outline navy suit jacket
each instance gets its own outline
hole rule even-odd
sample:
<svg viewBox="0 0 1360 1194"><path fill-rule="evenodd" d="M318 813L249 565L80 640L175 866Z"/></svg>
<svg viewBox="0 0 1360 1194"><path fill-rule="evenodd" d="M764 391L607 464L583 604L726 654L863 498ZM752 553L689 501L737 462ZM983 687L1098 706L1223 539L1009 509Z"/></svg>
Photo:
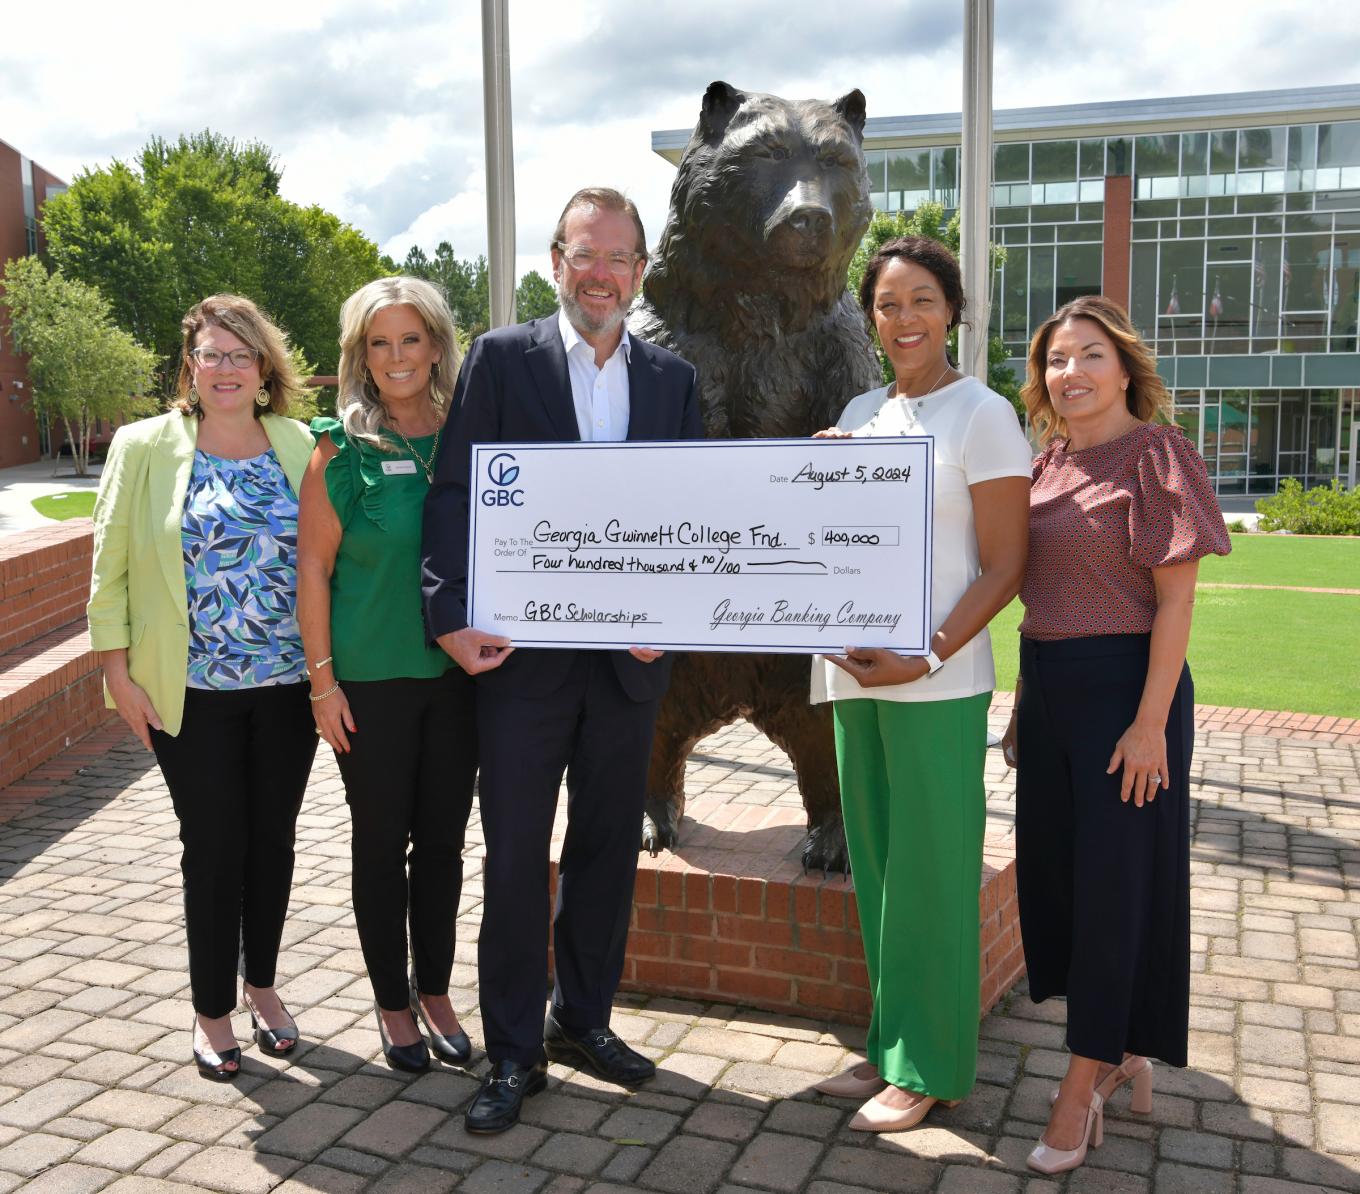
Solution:
<svg viewBox="0 0 1360 1194"><path fill-rule="evenodd" d="M556 315L488 332L476 339L461 368L424 512L422 585L427 629L430 639L466 627L471 444L497 442L571 442L580 440L563 341ZM703 434L693 367L669 351L630 336L628 440L700 439ZM517 686L528 695L548 693L564 682L575 652L569 650L527 648L513 652L501 666L477 677L483 684ZM663 694L669 678L670 656L646 665L624 651L610 651L623 690L634 700L652 700Z"/></svg>

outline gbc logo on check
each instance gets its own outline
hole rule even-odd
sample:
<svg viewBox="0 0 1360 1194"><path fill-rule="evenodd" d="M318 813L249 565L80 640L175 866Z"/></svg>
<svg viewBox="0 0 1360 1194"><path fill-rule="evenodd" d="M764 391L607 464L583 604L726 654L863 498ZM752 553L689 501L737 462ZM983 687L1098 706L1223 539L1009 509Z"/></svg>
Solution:
<svg viewBox="0 0 1360 1194"><path fill-rule="evenodd" d="M484 490L481 495L481 501L487 506L523 506L524 490L511 488L520 475L520 467L511 453L501 452L492 456L487 465L487 478L495 488Z"/></svg>

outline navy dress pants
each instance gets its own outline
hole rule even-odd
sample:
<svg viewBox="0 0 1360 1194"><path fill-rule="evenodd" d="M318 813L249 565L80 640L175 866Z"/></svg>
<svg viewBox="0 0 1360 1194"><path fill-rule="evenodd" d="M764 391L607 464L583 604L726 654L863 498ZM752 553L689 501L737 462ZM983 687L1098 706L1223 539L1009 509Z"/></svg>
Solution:
<svg viewBox="0 0 1360 1194"><path fill-rule="evenodd" d="M556 906L552 920L555 973L552 1007L558 1022L575 1031L608 1026L613 998L622 973L633 896L647 773L658 700L634 701L623 691L608 652L579 650L562 685L542 694L502 685L479 685L477 703L480 760L479 801L486 846L483 917L478 952L480 1004L488 1057L530 1066L541 1057L547 980L549 853L559 787L565 770L569 820L561 853Z"/></svg>
<svg viewBox="0 0 1360 1194"><path fill-rule="evenodd" d="M1170 786L1141 808L1120 800L1121 773L1105 774L1116 742L1134 720L1148 670L1149 634L1021 642L1021 694L1017 717L1017 880L1022 936L1032 1000L1066 995L1068 1006L1067 1044L1072 1053L1117 1065L1128 1051L1184 1067L1187 1053L1190 961L1189 778L1193 740L1193 688L1188 667L1182 670L1165 728Z"/></svg>

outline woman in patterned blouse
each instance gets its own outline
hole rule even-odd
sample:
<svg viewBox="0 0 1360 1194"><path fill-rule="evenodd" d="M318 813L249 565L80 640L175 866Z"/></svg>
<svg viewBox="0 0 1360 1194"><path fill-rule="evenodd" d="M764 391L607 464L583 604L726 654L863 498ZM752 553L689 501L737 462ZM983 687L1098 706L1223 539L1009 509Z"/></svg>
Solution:
<svg viewBox="0 0 1360 1194"><path fill-rule="evenodd" d="M1186 1065L1189 991L1189 776L1193 738L1193 689L1186 658L1199 558L1231 548L1203 461L1178 427L1164 423L1167 395L1151 354L1119 305L1088 295L1065 305L1039 328L1031 344L1023 398L1045 450L1034 463L1017 707L1002 745L1017 774L1017 874L1020 915L1031 999L1067 996L1069 1064L1044 1135L1028 1160L1032 1168L1049 1174L1075 1168L1102 1138L1104 1102L1124 1083L1133 1082L1133 1111L1151 1110L1151 1054L1174 1066Z"/></svg>
<svg viewBox="0 0 1360 1194"><path fill-rule="evenodd" d="M186 314L177 404L169 413L120 428L109 450L94 514L95 552L89 615L92 644L101 654L109 703L158 759L178 817L194 1023L193 1054L200 1073L214 1081L232 1080L240 1070L240 1052L229 1016L236 1004L237 957L244 959L243 996L260 1050L285 1055L297 1044L297 1027L274 991L276 961L292 881L294 828L317 742L309 710L305 663L295 612L298 496L312 441L305 428L282 415L299 384L282 334L247 298L217 294Z"/></svg>

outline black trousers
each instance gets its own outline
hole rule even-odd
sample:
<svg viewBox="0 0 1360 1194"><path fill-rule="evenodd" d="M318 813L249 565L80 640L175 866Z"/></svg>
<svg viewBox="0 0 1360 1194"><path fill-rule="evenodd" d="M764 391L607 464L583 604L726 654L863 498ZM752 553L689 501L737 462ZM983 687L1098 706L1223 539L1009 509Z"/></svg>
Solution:
<svg viewBox="0 0 1360 1194"><path fill-rule="evenodd" d="M317 744L306 682L226 691L186 689L183 723L177 737L152 729L152 744L180 824L181 856L192 1002L197 1013L216 1019L236 1007L238 966L251 986L272 987L293 872L295 826Z"/></svg>
<svg viewBox="0 0 1360 1194"><path fill-rule="evenodd" d="M463 869L462 853L478 763L473 682L456 667L437 679L404 678L363 682L345 681L343 686L357 729L348 735L352 750L336 754L352 819L352 897L361 947L378 1005L390 1011L406 1007L409 1001L408 944L418 990L427 995L447 993L453 960Z"/></svg>
<svg viewBox="0 0 1360 1194"><path fill-rule="evenodd" d="M1182 670L1165 727L1170 786L1141 808L1120 800L1121 773L1105 774L1115 743L1135 718L1148 669L1149 635L1113 635L1045 642L1021 639L1021 692L1017 725L1017 881L1021 927L1031 996L1036 1002L1065 994L1068 1005L1067 1045L1073 1053L1116 1065L1126 1052L1156 1057L1177 1067L1186 1065L1190 971L1189 777L1193 744L1193 687L1188 667Z"/></svg>
<svg viewBox="0 0 1360 1194"><path fill-rule="evenodd" d="M532 1064L541 1055L547 969L549 852L559 786L565 769L568 794L568 823L561 854L553 934L555 970L553 1013L567 1027L578 1030L608 1026L613 998L622 974L637 862L646 780L658 700L634 701L624 692L608 652L580 650L560 688L545 694L515 695L486 685L478 693L478 724L481 755L480 810L486 840L485 899L479 947L479 994L487 1051L492 1060Z"/></svg>

